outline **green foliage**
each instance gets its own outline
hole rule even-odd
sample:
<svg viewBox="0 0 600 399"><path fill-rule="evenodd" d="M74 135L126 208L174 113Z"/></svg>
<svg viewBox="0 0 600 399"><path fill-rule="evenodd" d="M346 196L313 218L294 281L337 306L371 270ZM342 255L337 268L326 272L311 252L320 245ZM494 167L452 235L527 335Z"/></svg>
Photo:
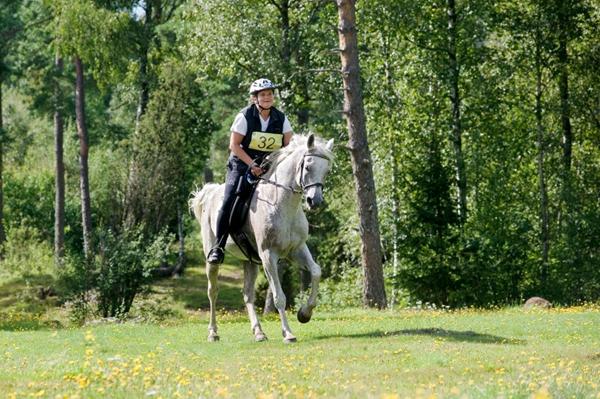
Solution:
<svg viewBox="0 0 600 399"><path fill-rule="evenodd" d="M144 225L148 232L155 233L166 226L176 227L177 211L185 208L189 194L195 187L194 183L200 177L198 172L203 169L207 153L207 142L215 126L209 111L212 103L206 96L202 88L195 80L195 76L177 62L166 62L162 67L160 77L160 86L151 100L142 121L140 133L133 138L133 157L135 161L135 180L127 201L136 222Z"/></svg>
<svg viewBox="0 0 600 399"><path fill-rule="evenodd" d="M74 256L69 257L62 273L61 280L71 301L71 313L74 320L82 322L90 315L98 314L102 317L123 317L129 312L135 298L151 280L151 274L154 269L166 263L169 252L169 244L172 239L168 234L164 233L158 235L151 239L144 238L143 232L138 228L117 233L110 231L99 233L95 240L98 244L98 256L92 260L87 260L82 257Z"/></svg>
<svg viewBox="0 0 600 399"><path fill-rule="evenodd" d="M24 223L20 225L11 225L7 230L7 240L2 247L2 256L0 274L0 281L9 276L25 276L53 274L54 268L54 260L52 248L41 232L31 226Z"/></svg>
<svg viewBox="0 0 600 399"><path fill-rule="evenodd" d="M335 275L335 278L324 280L319 287L319 308L325 311L339 309L343 308L358 307L362 306L362 270L359 266L345 268ZM296 300L296 304L301 304L306 302L307 293L305 292Z"/></svg>
<svg viewBox="0 0 600 399"><path fill-rule="evenodd" d="M96 81L102 85L116 81L127 67L129 59L132 55L130 51L131 47L122 45L124 38L134 39L131 33L131 20L128 12L124 11L116 12L100 7L91 0L61 1L52 1L51 5L56 18L55 44L59 54L66 56L78 56L90 69Z"/></svg>
<svg viewBox="0 0 600 399"><path fill-rule="evenodd" d="M126 230L117 236L110 231L100 238L100 253L97 265L97 273L96 281L98 293L98 310L103 317L109 317L122 316L128 313L135 297L143 286L150 280L152 270L165 263L168 255L169 242L171 238L165 234L158 235L153 241L149 242L144 237L141 231L132 231Z"/></svg>
<svg viewBox="0 0 600 399"><path fill-rule="evenodd" d="M17 228L22 227L30 227L45 240L50 240L53 236L53 214L54 182L53 177L50 173L45 173L38 175L15 175L11 173L5 173L4 177L5 213L5 224L9 230L13 227Z"/></svg>
<svg viewBox="0 0 600 399"><path fill-rule="evenodd" d="M364 98L388 280L414 303L418 301L444 305L517 303L532 295L543 295L556 302L570 303L600 297L599 249L600 115L599 41L600 5L588 0L499 2L457 1L456 51L459 70L460 116L467 188L468 218L460 223L457 217L456 157L452 140L452 114L447 2L368 0L357 3L358 35ZM56 103L63 107L65 119L65 159L67 171L66 246L75 257L82 249L77 154L73 117L71 56L80 55L86 66L87 119L90 136L90 184L94 227L131 241L113 252L142 254L137 235L123 232L128 210L144 231L144 242L165 229L175 230L178 209L184 210L188 193L200 183L204 166L215 169L216 182L223 177L231 119L244 103L249 82L263 75L281 84L278 104L289 116L296 131L308 130L336 140L336 160L325 187L326 208L308 215L311 231L309 245L324 272L324 303L353 303L360 260L360 235L342 105L335 2L328 1L239 0L167 1L9 1L0 6L0 78L3 82L4 217L9 236L2 272L46 268L53 237L53 161L51 117ZM570 117L574 135L572 165L568 172L563 164L563 102L558 79L568 71ZM548 198L549 234L547 263L542 260L540 161ZM149 103L140 125L135 125L142 84L147 84ZM536 121L536 59L540 67L542 116ZM95 286L100 263L84 265L72 260L91 273L84 292ZM52 67L58 50L66 65L60 77ZM198 306L207 306L204 292L191 295ZM536 123L542 124L542 142L537 142ZM55 88L61 89L65 98L55 98ZM153 304L146 311L161 314ZM193 230L187 217L185 231ZM140 70L147 55L146 72ZM141 8L152 13L141 17ZM235 286L226 295L237 295ZM394 271L391 259L399 260Z"/></svg>

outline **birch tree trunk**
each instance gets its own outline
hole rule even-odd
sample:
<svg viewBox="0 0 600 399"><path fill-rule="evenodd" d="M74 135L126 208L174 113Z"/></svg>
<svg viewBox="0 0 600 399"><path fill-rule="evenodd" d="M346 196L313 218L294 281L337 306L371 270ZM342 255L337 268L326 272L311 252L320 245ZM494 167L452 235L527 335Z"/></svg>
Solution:
<svg viewBox="0 0 600 399"><path fill-rule="evenodd" d="M178 204L177 209L178 238L179 245L178 252L178 259L172 275L181 276L183 273L186 265L185 246L185 236L184 229L183 212L180 204Z"/></svg>
<svg viewBox="0 0 600 399"><path fill-rule="evenodd" d="M3 157L5 134L4 135L2 104L3 96L2 81L2 77L0 75L0 245L4 244L6 240L6 235L4 226L3 203ZM2 256L0 252L0 260Z"/></svg>
<svg viewBox="0 0 600 399"><path fill-rule="evenodd" d="M75 107L76 115L76 124L80 147L79 161L80 167L80 184L81 210L83 234L83 246L85 258L91 258L91 214L89 184L88 169L88 154L89 150L88 143L88 134L86 125L85 112L84 70L83 63L79 57L75 57L74 61L76 73Z"/></svg>
<svg viewBox="0 0 600 399"><path fill-rule="evenodd" d="M544 167L545 157L545 149L544 130L542 116L542 85L541 50L540 48L541 44L538 31L538 37L536 41L535 63L536 67L536 85L535 110L537 133L537 140L538 153L537 162L540 202L540 231L541 253L541 284L544 289L547 287L548 271L548 257L550 241L549 236L549 222L548 199Z"/></svg>
<svg viewBox="0 0 600 399"><path fill-rule="evenodd" d="M145 1L144 9L145 15L144 19L141 49L139 70L138 75L140 86L138 97L138 104L136 112L135 129L136 134L139 133L139 125L142 117L146 111L149 99L149 88L148 65L148 54L152 35L153 11L153 0Z"/></svg>
<svg viewBox="0 0 600 399"><path fill-rule="evenodd" d="M447 0L448 30L448 47L450 82L450 96L452 108L452 137L455 159L456 179L458 191L458 204L459 218L461 225L467 220L467 185L464 159L462 148L462 137L461 116L460 112L461 100L459 88L460 68L457 58L456 42L457 38L457 30L456 25L457 21L455 0Z"/></svg>
<svg viewBox="0 0 600 399"><path fill-rule="evenodd" d="M339 23L338 28L344 92L344 114L347 120L349 139L348 147L350 151L358 205L359 221L359 228L361 239L361 254L364 280L363 295L363 303L367 306L372 307L383 308L387 306L386 296L383 278L381 245L378 218L378 212L370 151L368 145L364 110L362 98L357 40L357 31L355 21L355 0L337 0Z"/></svg>
<svg viewBox="0 0 600 399"><path fill-rule="evenodd" d="M392 199L392 219L393 217L392 232L392 271L393 269L392 293L390 303L390 307L394 307L396 303L398 295L398 286L399 258L398 249L400 214L400 200L398 191L399 177L399 166L397 158L398 150L398 143L394 136L393 121L388 127L390 134L389 141L391 146L390 151L392 170L391 178L392 182ZM386 112L390 115L396 111L398 97L394 88L394 80L392 68L390 65L389 42L389 37L382 37L382 44L384 60L384 69L386 80Z"/></svg>
<svg viewBox="0 0 600 399"><path fill-rule="evenodd" d="M57 265L61 265L64 254L64 232L65 210L65 177L63 142L64 129L62 97L59 80L63 71L63 60L57 55L55 61L55 70L56 74L55 87L54 137L55 145L55 212L54 251L55 261Z"/></svg>
<svg viewBox="0 0 600 399"><path fill-rule="evenodd" d="M572 160L572 144L573 138L570 114L569 89L568 56L568 52L566 34L564 31L566 28L562 26L558 28L561 29L559 41L558 56L560 67L559 88L561 103L561 119L563 134L563 162L566 176L570 171Z"/></svg>

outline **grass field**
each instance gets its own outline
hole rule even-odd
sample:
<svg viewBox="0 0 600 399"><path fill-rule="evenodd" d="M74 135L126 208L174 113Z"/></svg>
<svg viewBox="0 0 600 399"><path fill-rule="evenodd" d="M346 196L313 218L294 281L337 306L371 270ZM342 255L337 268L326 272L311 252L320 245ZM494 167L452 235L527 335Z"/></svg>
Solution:
<svg viewBox="0 0 600 399"><path fill-rule="evenodd" d="M26 286L32 282L10 281L0 286L0 302L3 306L0 323L0 398L86 398L315 398L319 397L354 398L481 398L600 398L600 305L528 311L518 308L487 310L426 310L406 309L381 311L346 309L325 312L318 309L311 323L300 324L290 315L299 343L286 345L282 342L278 319L271 315L262 323L270 341L255 344L245 314L230 310L240 307L239 273L234 267L225 267L220 301L226 309L220 313L220 343L206 343L207 314L196 309L206 307L205 285L200 269L190 269L183 279L162 281L145 298L177 310L160 321L93 324L79 328L69 327L49 304L36 304L31 295L15 299L19 284Z"/></svg>

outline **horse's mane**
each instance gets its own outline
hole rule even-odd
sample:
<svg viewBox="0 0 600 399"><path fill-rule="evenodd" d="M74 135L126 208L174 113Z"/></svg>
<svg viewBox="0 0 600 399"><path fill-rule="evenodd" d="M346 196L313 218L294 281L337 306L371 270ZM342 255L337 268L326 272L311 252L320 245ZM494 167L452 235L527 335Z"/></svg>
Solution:
<svg viewBox="0 0 600 399"><path fill-rule="evenodd" d="M300 148L306 148L309 135L307 134L295 134L287 146L271 153L268 157L268 159L271 164L271 169L273 169L281 162ZM314 145L311 152L324 156L331 161L333 161L334 155L332 151L326 148L326 141L320 137L314 136Z"/></svg>

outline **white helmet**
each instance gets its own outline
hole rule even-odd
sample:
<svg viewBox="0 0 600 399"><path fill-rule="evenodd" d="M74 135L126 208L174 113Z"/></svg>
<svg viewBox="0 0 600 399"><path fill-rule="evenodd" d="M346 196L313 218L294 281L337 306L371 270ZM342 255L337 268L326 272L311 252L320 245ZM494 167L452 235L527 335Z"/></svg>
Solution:
<svg viewBox="0 0 600 399"><path fill-rule="evenodd" d="M269 79L262 78L257 80L256 80L252 83L250 87L249 92L251 95L256 95L258 92L269 89L273 90L278 87L269 80Z"/></svg>

